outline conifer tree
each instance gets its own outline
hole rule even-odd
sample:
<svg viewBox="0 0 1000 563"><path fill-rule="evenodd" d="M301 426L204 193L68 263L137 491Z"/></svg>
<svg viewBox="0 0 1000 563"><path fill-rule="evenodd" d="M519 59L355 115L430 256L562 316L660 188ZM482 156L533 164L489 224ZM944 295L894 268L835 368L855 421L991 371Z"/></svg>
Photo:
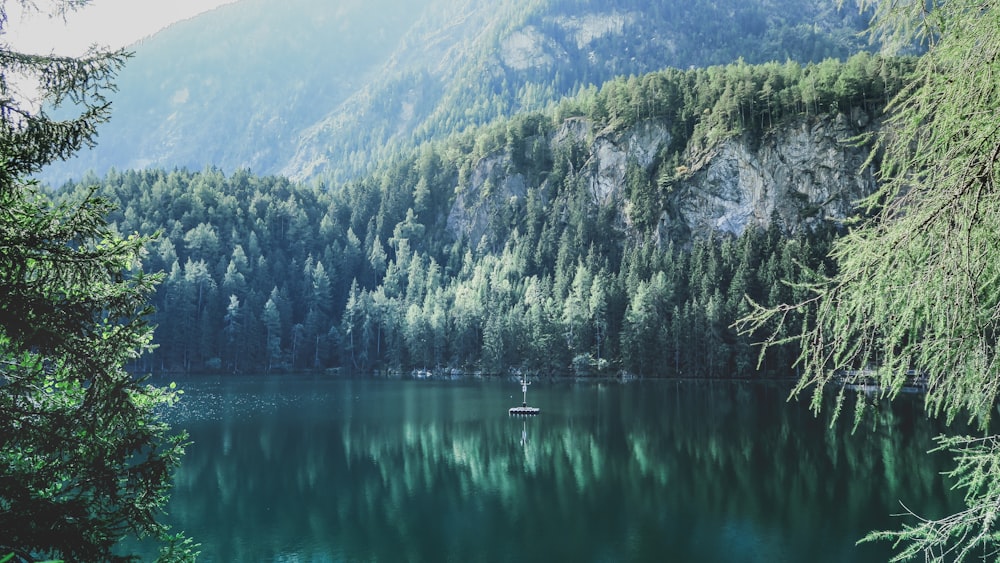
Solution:
<svg viewBox="0 0 1000 563"><path fill-rule="evenodd" d="M136 235L121 237L107 222L110 205L89 191L76 201L54 204L29 178L45 166L93 143L97 126L109 118L109 106L104 96L127 56L124 52L93 51L79 58L22 54L2 41L10 2L0 2L0 560L27 561L50 557L76 561L115 561L127 558L112 551L124 536L153 536L169 541L167 528L158 522L185 439L172 434L156 413L157 406L174 400L176 392L147 385L124 370L125 363L150 348L152 329L147 322L147 301L157 280L138 267L149 239ZM48 2L18 2L26 10L46 9L61 17L87 1L55 0ZM180 559L189 546L175 537L164 556ZM36 86L42 105L19 94ZM39 107L58 108L58 115L76 114L62 121Z"/></svg>
<svg viewBox="0 0 1000 563"><path fill-rule="evenodd" d="M1000 241L997 236L1000 218L1000 81L1000 2L952 0L926 2L865 2L878 10L873 31L884 43L907 47L920 40L927 46L906 86L890 106L890 119L881 134L875 155L882 155L879 190L864 202L867 220L836 244L832 253L840 273L811 285L812 295L794 305L759 311L749 318L751 328L798 311L816 319L792 339L803 344L799 364L804 372L797 392L814 385L813 407L819 409L823 391L844 369L870 368L885 397L895 397L912 375L927 379L925 401L928 411L951 422L965 416L986 430L1000 395L1000 357L997 336L1000 332ZM950 476L965 490L966 510L939 520L921 518L897 532L874 533L868 537L890 539L903 547L895 560L958 561L996 556L1000 535L995 511L1000 504L1000 439L954 436L940 438L940 447L954 452L958 464ZM864 401L857 401L856 421L863 415Z"/></svg>

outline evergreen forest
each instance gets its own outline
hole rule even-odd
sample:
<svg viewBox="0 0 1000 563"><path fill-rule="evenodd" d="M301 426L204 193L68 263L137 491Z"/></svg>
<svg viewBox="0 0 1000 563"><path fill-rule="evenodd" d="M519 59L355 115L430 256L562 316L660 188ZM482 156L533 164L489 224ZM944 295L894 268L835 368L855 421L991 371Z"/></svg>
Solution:
<svg viewBox="0 0 1000 563"><path fill-rule="evenodd" d="M901 503L906 519L897 531L872 531L860 541L889 540L894 560L963 561L997 557L1000 438L990 434L1000 398L1000 3L857 1L857 11L820 0L636 2L634 0L241 0L167 28L131 75L129 49L93 46L84 55L29 54L8 33L16 11L64 20L91 0L0 1L0 561L137 561L146 541L161 562L193 562L201 544L172 528L168 502L172 487L188 487L200 515L266 513L237 534L205 541L236 545L261 530L308 520L302 534L330 536L330 518L350 549L360 527L376 539L356 551L315 551L297 539L249 560L368 559L385 544L410 560L425 544L482 556L451 541L469 529L464 521L470 504L490 535L523 543L547 561L589 533L565 533L568 518L538 516L532 501L577 514L584 525L621 538L596 543L591 556L678 553L662 536L684 535L680 544L723 542L726 557L780 558L781 545L824 551L815 529L827 506L802 501L821 488L829 497L867 497L855 522L869 529L870 508L903 488L925 494L931 508ZM541 410L523 405L483 426L480 405L501 405L510 380L478 381L470 386L354 379L518 377L526 396L529 379L570 377L599 383L547 381L541 392L587 387L576 406L529 428L527 418ZM910 428L910 413L937 418L945 425L933 451L952 457L953 470L925 474L912 457L929 431ZM778 388L783 399L811 393L810 409L829 411L822 435L796 413L776 413L769 403ZM238 403L225 385L294 388L294 401L270 394L244 407L254 424L242 424L229 407ZM184 394L174 376L194 375L192 433L172 429L167 412ZM355 388L480 388L468 395L397 399ZM707 526L690 526L693 501L670 505L670 489L708 492ZM853 409L852 433L872 421L864 449L849 449L838 418ZM699 466L721 467L727 450L716 436L733 435L740 464L707 475ZM184 449L200 440L214 461L181 466ZM643 499L595 518L590 506L611 506L626 492ZM758 385L711 381L679 394L687 380L784 380ZM886 415L888 403L913 390L905 416ZM675 378L657 385L605 385L608 379ZM314 384L337 386L337 392L313 404ZM831 560L858 560L851 539ZM121 129L107 128L114 107L125 109ZM559 544L532 544L533 536L559 536ZM753 489L743 511L734 489ZM440 534L417 527L432 514ZM754 472L779 477L761 487Z"/></svg>
<svg viewBox="0 0 1000 563"><path fill-rule="evenodd" d="M56 196L71 202L94 189L117 207L108 218L119 232L157 236L147 248L143 270L165 272L153 298L156 349L129 365L136 372L171 373L332 370L354 373L449 374L454 372L496 374L517 370L541 374L730 377L786 376L799 351L792 346L769 347L758 368L758 343L774 326L739 336L731 325L749 310L747 298L763 304L798 302L805 296L794 282L832 273L827 250L845 226L833 220L802 228L777 220L733 234L662 233L658 220L691 161L723 139L738 138L753 144L781 123L814 121L861 108L876 116L902 84L914 61L860 53L843 62L735 64L683 71L672 69L618 79L570 98L547 110L499 120L390 156L372 174L340 184L303 183L241 171L226 175L218 169L115 171L62 185ZM559 134L569 123L584 127L587 139L649 122L666 123L672 140L647 167L628 162L621 205L596 199L586 180L587 157L578 137ZM464 193L478 165L501 155L479 193ZM453 225L474 216L486 227L472 236ZM504 193L502 183L513 174L524 179L524 192ZM793 315L783 326L793 331L810 319Z"/></svg>

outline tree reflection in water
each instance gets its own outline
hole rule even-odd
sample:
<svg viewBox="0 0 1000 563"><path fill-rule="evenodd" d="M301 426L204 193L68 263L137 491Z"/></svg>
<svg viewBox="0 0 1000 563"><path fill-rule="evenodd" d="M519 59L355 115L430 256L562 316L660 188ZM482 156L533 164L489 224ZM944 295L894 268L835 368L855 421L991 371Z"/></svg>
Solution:
<svg viewBox="0 0 1000 563"><path fill-rule="evenodd" d="M890 515L899 511L899 501L929 516L945 514L957 507L939 473L948 461L925 455L940 428L922 417L918 399L877 411L877 430L852 434L848 425L814 418L804 405L785 402L787 390L781 386L660 382L627 384L539 384L532 391L544 414L531 419L508 418L509 382L324 381L308 379L221 380L189 383L182 420L194 439L179 475L170 515L177 527L198 535L206 560L407 561L843 561L886 560L887 546L855 547L854 542L869 529L897 527Z"/></svg>

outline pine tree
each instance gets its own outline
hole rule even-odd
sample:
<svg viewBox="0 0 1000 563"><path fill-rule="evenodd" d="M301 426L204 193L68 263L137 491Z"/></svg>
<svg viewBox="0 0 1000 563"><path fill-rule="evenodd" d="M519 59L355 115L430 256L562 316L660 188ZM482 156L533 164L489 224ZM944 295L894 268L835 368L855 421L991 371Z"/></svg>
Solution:
<svg viewBox="0 0 1000 563"><path fill-rule="evenodd" d="M231 370L234 373L239 373L240 369L240 361L243 351L243 313L239 299L236 295L230 295L224 319L224 332L226 336L226 341L229 353Z"/></svg>
<svg viewBox="0 0 1000 563"><path fill-rule="evenodd" d="M57 558L78 561L116 561L128 559L112 551L124 536L152 536L169 541L166 527L158 522L183 448L184 436L172 435L157 414L157 406L174 401L175 391L145 384L124 370L125 363L149 349L152 334L147 303L159 278L145 274L138 266L150 239L135 235L121 237L106 219L113 208L90 190L75 201L55 204L27 178L55 160L65 159L93 141L97 126L109 117L109 106L103 95L127 57L123 52L94 51L82 58L28 55L16 52L0 40L0 531L0 561ZM37 86L45 104L59 108L58 112L41 111L17 93L25 84ZM45 4L60 16L86 2L63 0ZM0 1L0 37L7 29L7 3ZM50 116L76 113L62 122ZM30 11L37 4L21 2Z"/></svg>
<svg viewBox="0 0 1000 563"><path fill-rule="evenodd" d="M276 288L265 304L263 309L261 318L265 328L264 340L264 344L266 352L266 370L269 372L280 364L282 355L281 338L281 316L276 301L277 288Z"/></svg>

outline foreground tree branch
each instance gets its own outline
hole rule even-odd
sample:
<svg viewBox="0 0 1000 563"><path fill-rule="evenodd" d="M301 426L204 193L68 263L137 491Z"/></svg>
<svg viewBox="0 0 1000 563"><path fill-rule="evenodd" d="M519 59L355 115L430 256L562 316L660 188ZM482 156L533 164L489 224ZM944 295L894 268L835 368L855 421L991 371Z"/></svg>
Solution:
<svg viewBox="0 0 1000 563"><path fill-rule="evenodd" d="M944 417L947 422L964 419L986 429L1000 394L1000 197L997 187L1000 164L1000 4L996 0L903 2L870 2L877 13L872 33L889 45L906 46L922 41L927 49L914 70L909 85L890 104L890 118L880 134L871 162L880 161L879 190L861 203L867 218L836 243L832 252L839 268L837 275L813 284L814 300L774 308L758 307L740 323L743 330L754 330L780 320L790 308L813 320L797 333L803 349L798 361L803 374L793 393L812 389L812 407L818 410L822 395L831 383L875 382L882 397L895 398L908 378L918 374L927 380L926 407L931 415ZM966 493L967 511L937 520L923 519L899 532L876 532L866 539L893 539L903 548L896 560L922 556L928 561L953 561L995 552L998 544L996 513L1000 503L1000 450L995 439L941 438L940 446L956 455L956 468L950 475ZM859 400L854 422L859 422L866 402ZM844 386L840 386L837 413L844 397Z"/></svg>
<svg viewBox="0 0 1000 563"><path fill-rule="evenodd" d="M146 275L139 267L148 237L118 235L105 218L111 207L91 192L73 204L56 205L27 178L53 161L66 158L94 140L97 126L108 118L109 106L104 97L127 54L97 51L79 59L19 54L0 42L0 561L28 561L50 558L78 561L125 561L133 559L115 550L125 536L151 536L164 541L163 560L182 561L195 556L195 547L181 535L171 535L159 521L185 441L183 434L173 434L159 418L158 407L176 401L179 392L146 384L125 371L126 362L150 348L152 331L146 319L150 311L147 302L160 276ZM21 1L23 6L63 15L86 1L63 0L44 3ZM13 85L26 82L36 89L42 100L23 98ZM7 3L0 1L0 39L7 22ZM76 115L63 121L50 118L48 110Z"/></svg>

